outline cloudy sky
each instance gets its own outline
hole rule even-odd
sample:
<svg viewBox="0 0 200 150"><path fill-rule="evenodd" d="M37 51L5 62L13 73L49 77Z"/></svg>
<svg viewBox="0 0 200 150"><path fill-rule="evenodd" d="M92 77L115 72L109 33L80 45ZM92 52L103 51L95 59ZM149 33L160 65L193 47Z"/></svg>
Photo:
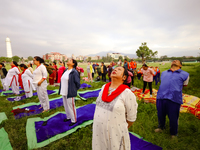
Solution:
<svg viewBox="0 0 200 150"><path fill-rule="evenodd" d="M8 36L11 40L13 55L17 55L21 57L33 56L37 55L41 56L46 53L51 52L59 52L68 56L74 55L84 55L93 54L104 51L112 51L135 54L135 52L142 42L146 42L150 49L158 51L159 56L166 55L170 56L174 55L179 56L187 55L189 56L198 54L200 46L200 0L137 0L139 1L131 0L41 0L0 0L0 56L6 56L6 45L5 40Z"/></svg>

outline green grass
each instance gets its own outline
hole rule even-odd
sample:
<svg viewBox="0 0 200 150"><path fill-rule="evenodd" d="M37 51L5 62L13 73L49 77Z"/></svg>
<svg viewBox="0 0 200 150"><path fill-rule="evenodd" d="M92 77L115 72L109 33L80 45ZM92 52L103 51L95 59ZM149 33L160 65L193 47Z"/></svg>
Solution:
<svg viewBox="0 0 200 150"><path fill-rule="evenodd" d="M130 127L130 131L132 131L138 134L150 142L159 146L163 147L164 150L172 149L175 150L196 150L200 148L200 141L199 143L200 135L200 121L196 117L191 114L185 113L180 113L179 124L179 131L177 140L171 140L169 132L169 122L167 118L166 129L163 133L154 133L154 129L158 126L157 119L157 113L155 105L143 103L138 100L138 110L137 119L134 124ZM27 149L26 128L26 122L28 118L39 117L43 118L51 115L59 111L64 111L64 107L60 107L45 113L27 117L15 120L13 114L11 113L12 107L31 102L39 102L38 97L35 96L31 98L17 102L10 102L6 100L7 96L3 97L0 97L0 111L6 113L8 120L3 121L0 125L0 128L4 127L7 132L12 146L14 150L23 150ZM42 150L66 149L73 150L92 150L92 125L88 126L80 129L74 133L61 139L54 142L44 147L40 148ZM199 87L200 80L199 76L200 72L199 70L200 64L196 63L191 64L193 65L184 65L181 69L190 73L190 78L189 85L183 89L183 92L189 94L194 95L200 98ZM76 100L76 106L81 106L92 103L97 100L95 98L91 98L86 101ZM160 65L155 63L151 63L148 65L156 66L160 67L161 72L170 68L170 64ZM89 89L96 89L102 87L103 84L106 84L103 81L98 83L90 83L93 87ZM142 80L135 79L135 86L142 88L143 84ZM48 88L50 91L59 87L54 87L48 86ZM60 97L56 94L54 95L50 95L49 98ZM87 64L80 64L80 67L86 68ZM158 89L159 85L155 86L153 83L153 88ZM138 65L139 68L142 65ZM83 89L79 90L83 92ZM95 77L97 76L95 73ZM85 73L86 76L86 70ZM83 83L83 81L80 82Z"/></svg>

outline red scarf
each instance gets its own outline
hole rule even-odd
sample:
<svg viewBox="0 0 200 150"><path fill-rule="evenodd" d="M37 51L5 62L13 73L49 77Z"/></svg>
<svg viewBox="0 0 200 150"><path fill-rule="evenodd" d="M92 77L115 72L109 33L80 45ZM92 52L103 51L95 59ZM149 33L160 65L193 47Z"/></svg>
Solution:
<svg viewBox="0 0 200 150"><path fill-rule="evenodd" d="M108 96L109 92L108 94L109 90L109 86L111 85L111 82L110 82L106 84L104 88L102 96L102 100L105 102L111 102L112 101L119 95L127 88L130 89L127 85L121 84L116 90L111 93L112 94Z"/></svg>
<svg viewBox="0 0 200 150"><path fill-rule="evenodd" d="M23 74L26 70L25 68L24 71L20 74Z"/></svg>

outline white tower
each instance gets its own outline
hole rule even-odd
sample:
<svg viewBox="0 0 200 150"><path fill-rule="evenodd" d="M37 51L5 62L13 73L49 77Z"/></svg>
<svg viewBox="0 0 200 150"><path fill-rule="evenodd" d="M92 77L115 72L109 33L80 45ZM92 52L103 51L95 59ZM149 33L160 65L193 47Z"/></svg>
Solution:
<svg viewBox="0 0 200 150"><path fill-rule="evenodd" d="M6 39L6 43L7 53L7 57L11 58L12 56L12 52L10 39L7 37Z"/></svg>

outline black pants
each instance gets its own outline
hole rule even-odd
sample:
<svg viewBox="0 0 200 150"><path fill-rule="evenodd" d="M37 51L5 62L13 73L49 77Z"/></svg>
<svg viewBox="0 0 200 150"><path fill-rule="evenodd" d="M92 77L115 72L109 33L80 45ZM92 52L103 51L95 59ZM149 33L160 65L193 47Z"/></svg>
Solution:
<svg viewBox="0 0 200 150"><path fill-rule="evenodd" d="M92 78L94 78L94 73L92 73Z"/></svg>
<svg viewBox="0 0 200 150"><path fill-rule="evenodd" d="M149 87L150 93L151 96L152 94L152 82L149 82L143 81L144 85L143 83L143 94L146 88L147 84L147 82Z"/></svg>
<svg viewBox="0 0 200 150"><path fill-rule="evenodd" d="M102 79L105 83L106 81L106 74L104 73L102 73Z"/></svg>

